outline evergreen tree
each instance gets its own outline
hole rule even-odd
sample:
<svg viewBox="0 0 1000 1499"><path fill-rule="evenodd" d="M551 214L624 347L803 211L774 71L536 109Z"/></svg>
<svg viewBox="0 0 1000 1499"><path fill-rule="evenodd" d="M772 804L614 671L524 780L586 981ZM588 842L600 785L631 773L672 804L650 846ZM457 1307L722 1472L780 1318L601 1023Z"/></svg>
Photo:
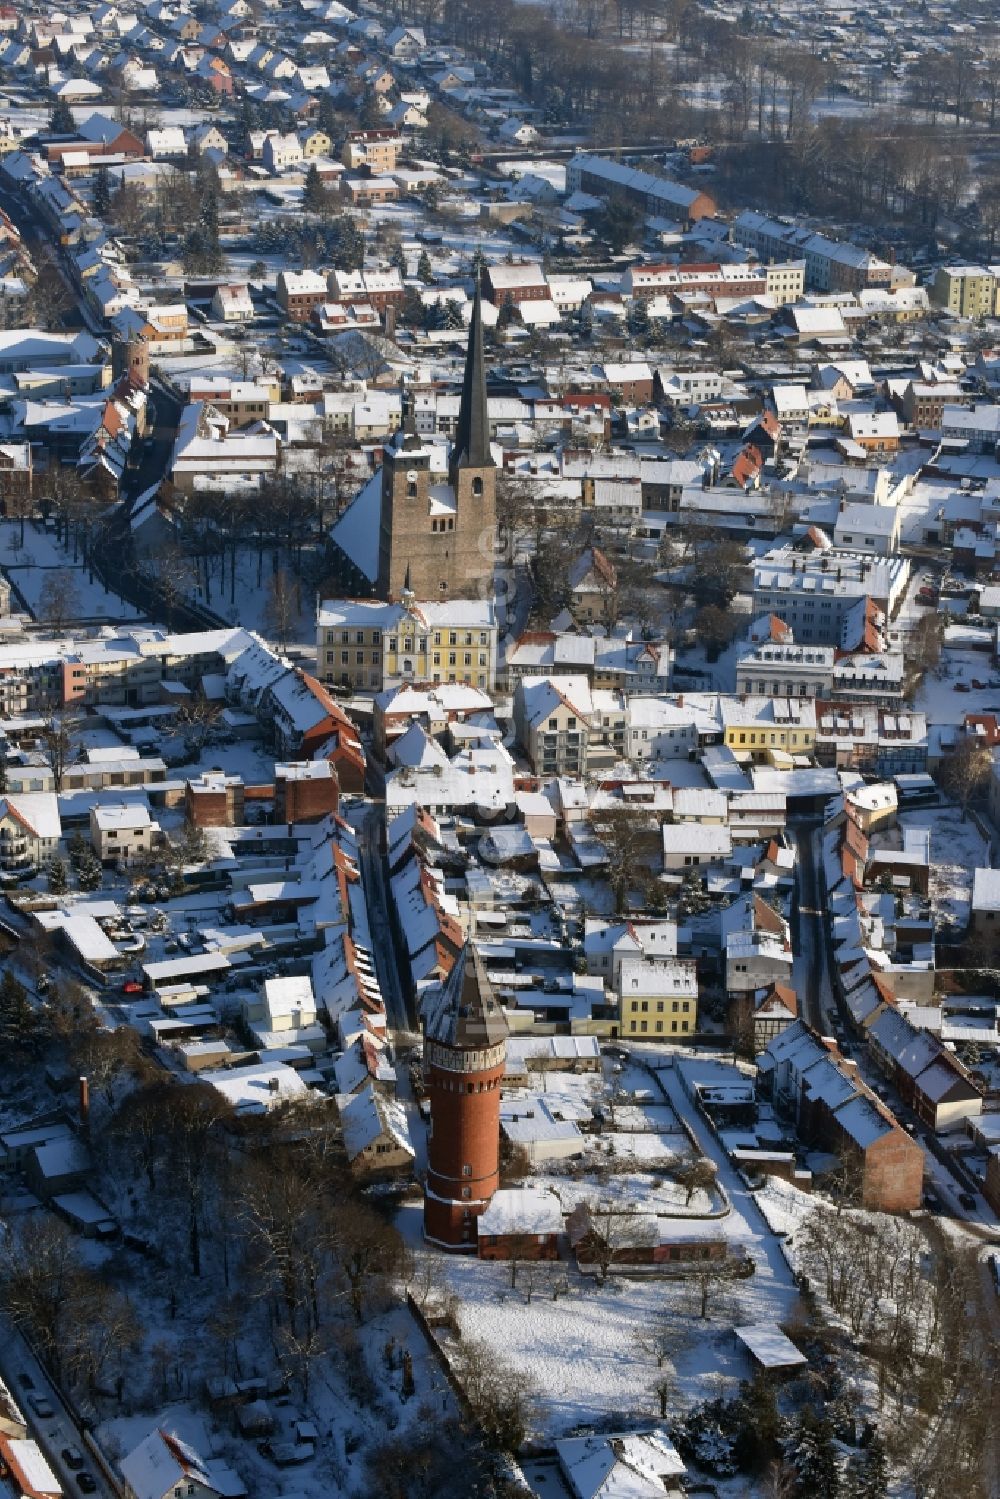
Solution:
<svg viewBox="0 0 1000 1499"><path fill-rule="evenodd" d="M650 322L648 308L645 298L633 298L630 310L629 325L632 334L641 337L645 337L649 334Z"/></svg>
<svg viewBox="0 0 1000 1499"><path fill-rule="evenodd" d="M412 327L423 326L425 315L424 303L418 291L412 285L406 287L401 312L401 321Z"/></svg>
<svg viewBox="0 0 1000 1499"><path fill-rule="evenodd" d="M739 1399L736 1403L739 1417L736 1451L742 1471L760 1471L774 1456L785 1425L778 1409L774 1384L768 1377L762 1376L742 1385Z"/></svg>
<svg viewBox="0 0 1000 1499"><path fill-rule="evenodd" d="M454 299L446 298L441 307L441 325L445 330L456 331L463 329L465 325L459 305Z"/></svg>
<svg viewBox="0 0 1000 1499"><path fill-rule="evenodd" d="M68 852L71 866L74 870L78 871L91 852L88 844L81 831L75 829L68 841Z"/></svg>
<svg viewBox="0 0 1000 1499"><path fill-rule="evenodd" d="M501 330L505 330L510 327L514 319L514 312L513 303L510 297L505 297L501 303L498 314L496 327Z"/></svg>
<svg viewBox="0 0 1000 1499"><path fill-rule="evenodd" d="M365 94L360 107L359 116L359 124L362 129L370 129L378 127L381 121L381 115L378 105L378 96L374 89L368 89Z"/></svg>
<svg viewBox="0 0 1000 1499"><path fill-rule="evenodd" d="M101 864L94 854L90 853L81 861L77 873L79 887L82 891L91 892L98 890L101 886L103 878L103 872Z"/></svg>
<svg viewBox="0 0 1000 1499"><path fill-rule="evenodd" d="M364 263L364 238L354 221L346 217L339 226L338 239L338 258L346 268L356 270L361 269Z"/></svg>
<svg viewBox="0 0 1000 1499"><path fill-rule="evenodd" d="M390 258L390 264L400 272L401 276L405 276L407 272L407 264L406 255L401 242L397 242L394 246Z"/></svg>
<svg viewBox="0 0 1000 1499"><path fill-rule="evenodd" d="M65 862L59 855L53 855L47 861L44 867L49 893L60 895L66 892L68 885L68 870Z"/></svg>
<svg viewBox="0 0 1000 1499"><path fill-rule="evenodd" d="M308 212L322 213L328 204L328 193L314 161L309 167L306 176L303 192L303 205Z"/></svg>
<svg viewBox="0 0 1000 1499"><path fill-rule="evenodd" d="M37 1052L45 1037L45 1026L43 1016L30 1004L25 988L8 968L0 982L0 1054Z"/></svg>
<svg viewBox="0 0 1000 1499"><path fill-rule="evenodd" d="M888 1489L888 1469L884 1448L877 1433L871 1440L867 1448L851 1457L847 1465L842 1493L844 1499L885 1499Z"/></svg>
<svg viewBox="0 0 1000 1499"><path fill-rule="evenodd" d="M75 121L69 105L65 99L57 99L50 116L49 126L51 133L59 135L74 135L76 131Z"/></svg>
<svg viewBox="0 0 1000 1499"><path fill-rule="evenodd" d="M108 169L102 166L96 176L93 194L93 207L95 215L102 219L107 219L111 209L111 190Z"/></svg>
<svg viewBox="0 0 1000 1499"><path fill-rule="evenodd" d="M800 1413L792 1436L786 1445L786 1455L794 1468L796 1476L796 1490L801 1499L839 1499L841 1491L839 1467L829 1422L811 1406L806 1406Z"/></svg>
<svg viewBox="0 0 1000 1499"><path fill-rule="evenodd" d="M417 266L417 277L425 284L429 284L433 282L434 278L434 274L430 259L425 249L420 255Z"/></svg>

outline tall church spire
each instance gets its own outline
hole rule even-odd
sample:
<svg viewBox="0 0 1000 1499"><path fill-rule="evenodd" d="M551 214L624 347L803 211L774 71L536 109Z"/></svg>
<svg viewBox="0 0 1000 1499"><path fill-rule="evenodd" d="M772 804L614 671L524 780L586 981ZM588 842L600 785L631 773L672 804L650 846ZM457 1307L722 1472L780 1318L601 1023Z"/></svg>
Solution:
<svg viewBox="0 0 1000 1499"><path fill-rule="evenodd" d="M484 342L481 305L481 284L477 274L460 408L450 466L452 474L459 469L493 467L489 438Z"/></svg>

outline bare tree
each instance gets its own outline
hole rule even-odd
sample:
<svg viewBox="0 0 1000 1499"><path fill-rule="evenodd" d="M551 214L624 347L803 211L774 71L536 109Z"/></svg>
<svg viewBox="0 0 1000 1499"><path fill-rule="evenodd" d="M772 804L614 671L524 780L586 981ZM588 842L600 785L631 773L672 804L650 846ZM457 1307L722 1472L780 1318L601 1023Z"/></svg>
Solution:
<svg viewBox="0 0 1000 1499"><path fill-rule="evenodd" d="M522 1370L513 1368L490 1346L463 1338L452 1356L451 1366L488 1446L512 1453L521 1447L528 1433L532 1417L532 1383Z"/></svg>
<svg viewBox="0 0 1000 1499"><path fill-rule="evenodd" d="M404 1243L394 1226L363 1201L353 1199L342 1204L333 1228L333 1252L346 1285L349 1302L359 1324L363 1319L366 1306L373 1297L385 1296L392 1276L406 1273L408 1257Z"/></svg>
<svg viewBox="0 0 1000 1499"><path fill-rule="evenodd" d="M301 590L299 580L285 569L281 567L270 579L267 601L265 607L265 621L268 632L274 637L281 650L285 649L298 622L301 605Z"/></svg>
<svg viewBox="0 0 1000 1499"><path fill-rule="evenodd" d="M638 1210L635 1205L611 1199L595 1199L577 1205L567 1221L571 1234L577 1245L577 1256L581 1261L593 1263L597 1266L599 1284L604 1285L612 1265L634 1248L635 1228Z"/></svg>
<svg viewBox="0 0 1000 1499"><path fill-rule="evenodd" d="M940 663L944 633L944 620L937 610L926 612L920 616L912 628L907 641L907 654L915 670L920 674L935 670Z"/></svg>
<svg viewBox="0 0 1000 1499"><path fill-rule="evenodd" d="M82 726L82 719L78 709L70 707L52 715L43 728L42 735L57 788L61 787L66 768L77 757L78 749L76 738Z"/></svg>
<svg viewBox="0 0 1000 1499"><path fill-rule="evenodd" d="M70 620L78 616L80 605L79 591L72 571L64 568L47 571L39 595L38 614L57 634L61 634Z"/></svg>
<svg viewBox="0 0 1000 1499"><path fill-rule="evenodd" d="M592 810L589 821L607 856L607 878L614 897L616 913L621 914L626 910L629 892L641 882L643 868L647 869L655 858L658 846L656 825L639 811L634 812L624 807L611 806Z"/></svg>
<svg viewBox="0 0 1000 1499"><path fill-rule="evenodd" d="M692 1198L697 1191L710 1191L715 1185L717 1173L715 1165L707 1157L697 1156L689 1159L673 1170L674 1178L685 1191L685 1206L689 1206Z"/></svg>
<svg viewBox="0 0 1000 1499"><path fill-rule="evenodd" d="M695 1288L699 1317L703 1320L708 1319L710 1302L724 1289L731 1287L746 1275L747 1265L737 1259L726 1256L718 1259L708 1259L695 1263L689 1274Z"/></svg>
<svg viewBox="0 0 1000 1499"><path fill-rule="evenodd" d="M971 735L966 735L943 761L939 770L939 779L943 788L962 808L962 822L967 818L969 805L983 794L988 784L992 765L991 752Z"/></svg>

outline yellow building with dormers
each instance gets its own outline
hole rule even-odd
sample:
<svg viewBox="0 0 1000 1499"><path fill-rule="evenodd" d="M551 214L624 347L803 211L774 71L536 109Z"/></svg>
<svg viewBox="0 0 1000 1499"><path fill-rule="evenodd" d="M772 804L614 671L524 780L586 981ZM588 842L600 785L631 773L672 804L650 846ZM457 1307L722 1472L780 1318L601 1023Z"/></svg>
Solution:
<svg viewBox="0 0 1000 1499"><path fill-rule="evenodd" d="M622 962L617 979L620 1036L666 1041L676 1041L696 1034L698 1018L698 993L696 965L693 960L672 957L658 960L634 959Z"/></svg>
<svg viewBox="0 0 1000 1499"><path fill-rule="evenodd" d="M751 760L757 763L773 763L795 756L812 757L815 748L816 730L815 704L807 699L742 695L737 697L721 697L719 703L725 743L738 759Z"/></svg>

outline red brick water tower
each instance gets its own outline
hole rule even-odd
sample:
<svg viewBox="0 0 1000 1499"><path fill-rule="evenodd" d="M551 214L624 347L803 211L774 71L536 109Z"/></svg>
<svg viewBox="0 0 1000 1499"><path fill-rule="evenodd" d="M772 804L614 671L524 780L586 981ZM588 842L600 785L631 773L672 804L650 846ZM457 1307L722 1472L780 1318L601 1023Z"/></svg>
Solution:
<svg viewBox="0 0 1000 1499"><path fill-rule="evenodd" d="M507 1026L501 1005L497 1002L478 955L466 945L436 996L428 1000L424 1015L424 1069L430 1109L427 1176L424 1197L424 1233L427 1240L448 1251L474 1251L476 1247L476 1219L485 1209L499 1185L500 1091L504 1074Z"/></svg>

